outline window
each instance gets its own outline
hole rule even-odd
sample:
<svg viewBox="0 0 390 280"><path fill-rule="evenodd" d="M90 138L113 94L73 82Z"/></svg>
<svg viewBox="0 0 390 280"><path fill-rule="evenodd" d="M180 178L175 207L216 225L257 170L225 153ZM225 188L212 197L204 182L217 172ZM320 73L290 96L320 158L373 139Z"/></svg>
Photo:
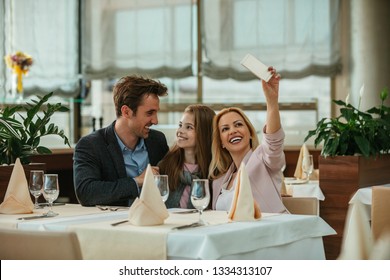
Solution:
<svg viewBox="0 0 390 280"><path fill-rule="evenodd" d="M11 30L14 34L30 34L24 38L6 39L6 49L0 49L4 54L15 48L22 48L33 55L37 60L25 89L54 90L61 95L72 97L80 94L82 124L81 135L85 135L93 130L111 123L116 118L110 90L116 79L124 75L135 73L159 79L169 87L169 96L162 99L162 111L159 117L160 123L158 127L169 132L168 138L173 139L172 134L176 127L183 108L186 104L202 102L208 104L218 110L224 106L236 105L244 108L260 132L265 119L264 99L259 81L239 63L246 53L251 53L269 65L273 65L282 75L280 95L282 122L287 135L286 145L300 145L308 129L313 127L318 119L330 114L330 89L331 79L340 72L339 35L338 31L339 1L329 0L218 0L209 1L199 0L164 0L134 1L112 0L58 1L54 4L49 1L5 0L0 8L7 15L18 15L23 21L10 21L6 15L0 24L5 38ZM60 29L49 28L47 34L45 27L52 26L53 20L61 22ZM7 72L1 74L0 83L9 79ZM83 85L91 86L79 88L81 76ZM40 13L30 13L39 9Z"/></svg>
<svg viewBox="0 0 390 280"><path fill-rule="evenodd" d="M76 96L79 91L79 74L78 63L79 59L78 50L78 0L38 1L14 0L4 0L0 5L4 5L4 17L1 17L1 22L4 46L2 50L2 59L6 54L11 54L17 51L22 51L32 56L33 60L33 64L27 76L23 79L24 91L25 96L33 95L39 92L47 93L54 90L56 95L71 97ZM0 77L0 84L3 86L1 91L3 98L8 99L11 87L11 70L1 67L5 70Z"/></svg>

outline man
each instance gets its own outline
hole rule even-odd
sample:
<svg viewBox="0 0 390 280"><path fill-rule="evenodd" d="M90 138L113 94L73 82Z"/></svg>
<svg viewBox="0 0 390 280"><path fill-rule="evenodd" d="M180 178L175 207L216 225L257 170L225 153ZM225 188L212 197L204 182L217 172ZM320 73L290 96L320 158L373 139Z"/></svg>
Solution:
<svg viewBox="0 0 390 280"><path fill-rule="evenodd" d="M150 129L151 126L158 123L157 113L159 109L159 97L167 95L167 87L160 82L137 76L125 76L118 81L113 90L113 97L117 118L112 124L80 139L75 148L74 158L74 182L76 195L80 203L84 206L107 205L123 205L130 206L141 191L147 166L149 163L154 166L162 159L169 149L166 138L162 132ZM153 168L153 173L158 174L157 166Z"/></svg>

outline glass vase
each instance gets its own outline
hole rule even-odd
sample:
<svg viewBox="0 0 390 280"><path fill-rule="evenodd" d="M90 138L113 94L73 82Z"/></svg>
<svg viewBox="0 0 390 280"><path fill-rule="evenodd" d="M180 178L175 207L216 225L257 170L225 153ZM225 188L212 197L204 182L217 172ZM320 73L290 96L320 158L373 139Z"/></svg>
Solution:
<svg viewBox="0 0 390 280"><path fill-rule="evenodd" d="M12 82L11 91L12 97L17 103L21 103L23 99L23 93L24 95L23 88L23 74L21 73L12 73L12 77L11 82Z"/></svg>

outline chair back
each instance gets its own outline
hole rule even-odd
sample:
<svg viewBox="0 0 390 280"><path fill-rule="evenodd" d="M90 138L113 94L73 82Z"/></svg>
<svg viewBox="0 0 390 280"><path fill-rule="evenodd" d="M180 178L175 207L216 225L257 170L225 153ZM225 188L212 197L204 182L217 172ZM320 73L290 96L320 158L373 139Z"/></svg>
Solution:
<svg viewBox="0 0 390 280"><path fill-rule="evenodd" d="M373 239L375 241L379 239L381 235L382 235L386 232L390 232L390 187L380 186L372 186L372 195L371 218L371 227Z"/></svg>
<svg viewBox="0 0 390 280"><path fill-rule="evenodd" d="M313 197L282 197L283 204L284 204L288 211L292 214L314 215L319 215L319 203L317 198Z"/></svg>
<svg viewBox="0 0 390 280"><path fill-rule="evenodd" d="M31 231L11 229L0 229L0 259L5 260L82 260L82 255L80 245L76 233L72 232L57 232L35 231Z"/></svg>

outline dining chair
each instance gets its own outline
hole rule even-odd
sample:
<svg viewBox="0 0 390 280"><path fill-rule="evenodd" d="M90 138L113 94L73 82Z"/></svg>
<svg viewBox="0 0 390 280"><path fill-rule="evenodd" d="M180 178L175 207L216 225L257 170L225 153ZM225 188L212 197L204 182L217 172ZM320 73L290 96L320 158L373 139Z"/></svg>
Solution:
<svg viewBox="0 0 390 280"><path fill-rule="evenodd" d="M371 218L371 229L374 242L377 241L382 235L386 233L390 233L390 187L378 186L372 186L372 195Z"/></svg>
<svg viewBox="0 0 390 280"><path fill-rule="evenodd" d="M319 202L317 198L313 197L282 197L283 204L284 204L288 211L292 214L314 215L319 215Z"/></svg>
<svg viewBox="0 0 390 280"><path fill-rule="evenodd" d="M58 232L36 231L32 231L12 229L0 229L0 259L5 260L82 260L82 255L80 245L76 233L72 232Z"/></svg>
<svg viewBox="0 0 390 280"><path fill-rule="evenodd" d="M390 260L390 231L387 231L380 236L373 246L372 250L371 250L369 259L372 260Z"/></svg>

